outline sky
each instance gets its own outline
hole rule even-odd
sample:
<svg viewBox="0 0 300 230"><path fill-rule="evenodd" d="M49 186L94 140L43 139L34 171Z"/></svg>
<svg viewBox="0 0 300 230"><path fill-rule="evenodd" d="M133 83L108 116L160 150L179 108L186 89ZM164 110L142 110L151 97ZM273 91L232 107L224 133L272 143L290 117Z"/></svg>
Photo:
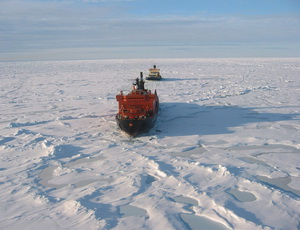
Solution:
<svg viewBox="0 0 300 230"><path fill-rule="evenodd" d="M0 61L47 60L110 59L143 58L203 58L268 57L300 57L300 0L139 0L0 0Z"/></svg>

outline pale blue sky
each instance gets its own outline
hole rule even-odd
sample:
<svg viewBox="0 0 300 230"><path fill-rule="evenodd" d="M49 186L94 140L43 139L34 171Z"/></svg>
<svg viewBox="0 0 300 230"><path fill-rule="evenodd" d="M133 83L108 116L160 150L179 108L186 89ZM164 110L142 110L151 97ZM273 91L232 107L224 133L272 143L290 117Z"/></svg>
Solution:
<svg viewBox="0 0 300 230"><path fill-rule="evenodd" d="M300 57L300 0L166 0L0 0L0 61L29 60L93 59L114 58L185 58L220 57Z"/></svg>

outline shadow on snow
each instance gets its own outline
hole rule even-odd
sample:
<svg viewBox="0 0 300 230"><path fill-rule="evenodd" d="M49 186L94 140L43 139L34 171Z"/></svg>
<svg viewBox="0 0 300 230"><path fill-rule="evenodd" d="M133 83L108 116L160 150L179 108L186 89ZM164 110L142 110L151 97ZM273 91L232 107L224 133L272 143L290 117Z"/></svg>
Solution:
<svg viewBox="0 0 300 230"><path fill-rule="evenodd" d="M157 129L159 131L158 136L175 136L198 135L230 134L235 131L231 128L243 126L250 123L257 123L264 122L268 123L280 121L293 120L297 120L296 116L299 116L300 114L287 114L259 112L256 110L261 108L247 108L236 106L201 106L197 104L189 103L160 103L160 111Z"/></svg>
<svg viewBox="0 0 300 230"><path fill-rule="evenodd" d="M162 78L161 81L183 81L196 80L200 80L197 78Z"/></svg>

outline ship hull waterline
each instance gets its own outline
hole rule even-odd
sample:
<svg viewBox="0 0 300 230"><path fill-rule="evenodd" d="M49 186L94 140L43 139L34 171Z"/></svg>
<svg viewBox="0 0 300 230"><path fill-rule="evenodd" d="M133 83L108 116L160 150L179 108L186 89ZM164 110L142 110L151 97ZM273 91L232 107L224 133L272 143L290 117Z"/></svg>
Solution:
<svg viewBox="0 0 300 230"><path fill-rule="evenodd" d="M121 130L122 130L132 137L135 137L139 135L147 132L152 128L153 128L155 124L157 119L157 115L155 115L148 118L143 119L139 120L133 119L120 119L117 115L116 118L117 124Z"/></svg>

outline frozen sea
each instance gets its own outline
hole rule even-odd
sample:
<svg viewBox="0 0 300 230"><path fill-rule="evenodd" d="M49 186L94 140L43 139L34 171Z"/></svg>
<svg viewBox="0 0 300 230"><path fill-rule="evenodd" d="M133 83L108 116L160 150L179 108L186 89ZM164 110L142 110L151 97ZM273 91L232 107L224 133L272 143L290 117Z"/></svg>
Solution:
<svg viewBox="0 0 300 230"><path fill-rule="evenodd" d="M0 62L0 204L0 229L10 230L61 229L97 229L106 230L111 229L126 230L130 229L177 230L269 229L300 230L300 58L274 59L241 59L169 59L107 60L22 62ZM162 81L147 81L145 87L157 91L160 101L159 117L156 125L150 132L135 138L129 137L117 127L114 117L118 107L115 97L120 91L128 92L141 71L146 75L154 63L161 69Z"/></svg>

